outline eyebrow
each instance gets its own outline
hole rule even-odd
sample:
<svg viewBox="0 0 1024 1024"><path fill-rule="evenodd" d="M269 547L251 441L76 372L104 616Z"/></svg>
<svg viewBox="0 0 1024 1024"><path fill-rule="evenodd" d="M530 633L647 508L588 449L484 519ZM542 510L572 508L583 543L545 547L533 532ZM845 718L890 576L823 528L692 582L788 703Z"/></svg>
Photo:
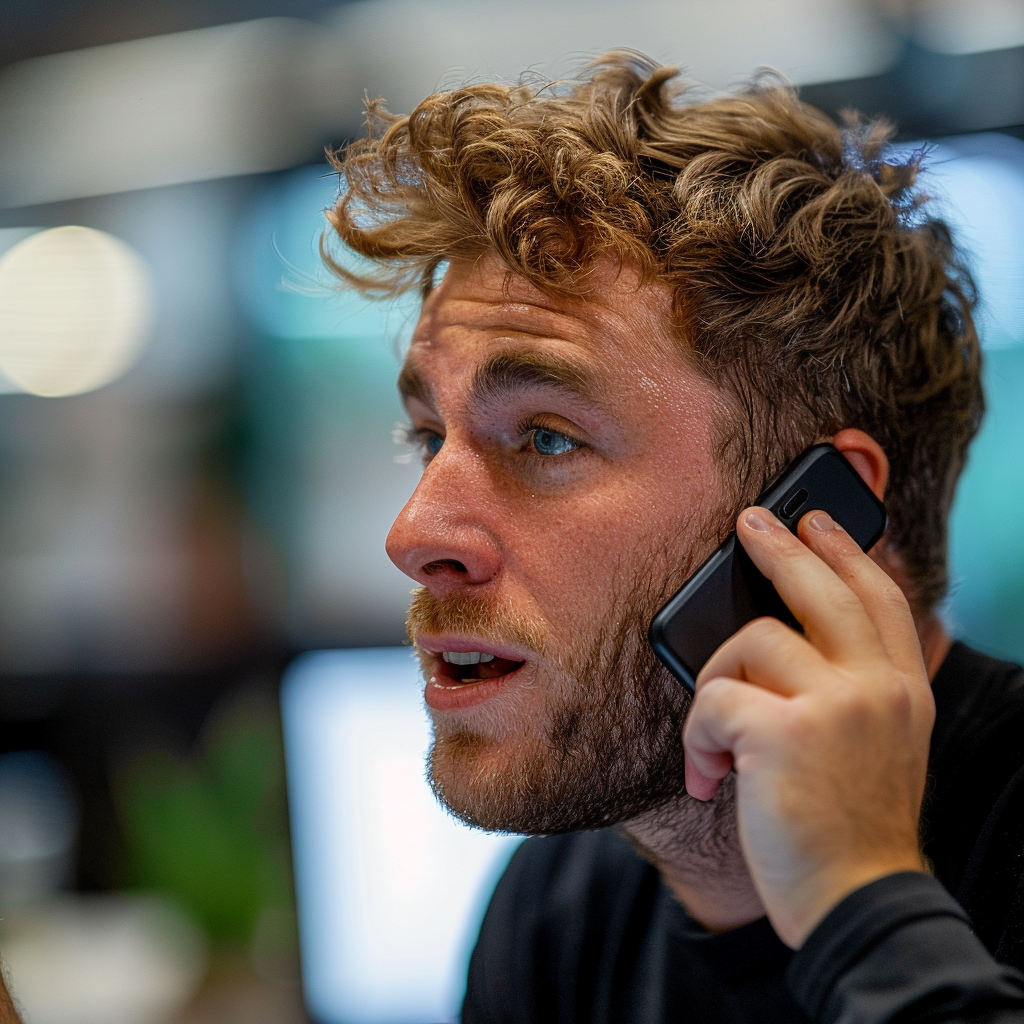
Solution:
<svg viewBox="0 0 1024 1024"><path fill-rule="evenodd" d="M405 363L400 371L397 384L400 395L403 400L416 399L431 409L435 407L434 390L419 370L413 365Z"/></svg>
<svg viewBox="0 0 1024 1024"><path fill-rule="evenodd" d="M594 376L579 365L553 355L534 352L497 353L486 360L475 373L472 388L472 397L477 403L506 399L524 390L545 389L591 401L596 400L602 390Z"/></svg>
<svg viewBox="0 0 1024 1024"><path fill-rule="evenodd" d="M544 389L594 402L599 398L603 390L590 372L570 361L552 355L533 352L496 353L490 357L476 370L471 387L471 399L478 404L507 399L522 391ZM434 389L415 365L407 363L401 369L398 379L398 389L403 399L415 398L429 408L435 408Z"/></svg>

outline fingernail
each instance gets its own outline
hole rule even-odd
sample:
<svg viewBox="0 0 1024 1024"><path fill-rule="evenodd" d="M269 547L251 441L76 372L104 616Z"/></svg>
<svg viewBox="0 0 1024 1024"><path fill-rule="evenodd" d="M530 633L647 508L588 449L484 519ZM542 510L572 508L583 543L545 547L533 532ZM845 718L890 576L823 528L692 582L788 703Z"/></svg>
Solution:
<svg viewBox="0 0 1024 1024"><path fill-rule="evenodd" d="M749 511L745 517L745 525L750 529L761 532L768 532L773 528L773 524L768 521L762 514L757 511Z"/></svg>
<svg viewBox="0 0 1024 1024"><path fill-rule="evenodd" d="M825 532L842 529L830 516L823 512L818 512L811 518L810 523L812 527L820 532Z"/></svg>

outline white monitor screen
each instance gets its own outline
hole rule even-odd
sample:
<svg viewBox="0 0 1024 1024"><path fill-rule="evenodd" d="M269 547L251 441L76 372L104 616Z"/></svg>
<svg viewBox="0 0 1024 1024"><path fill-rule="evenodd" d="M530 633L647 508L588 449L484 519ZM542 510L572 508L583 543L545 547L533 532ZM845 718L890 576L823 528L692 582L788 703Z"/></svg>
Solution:
<svg viewBox="0 0 1024 1024"><path fill-rule="evenodd" d="M317 652L303 655L288 668L281 691L305 994L309 1013L318 1024L428 1024L457 1019L464 991L468 959L487 900L518 839L481 833L457 822L436 803L423 773L429 733L418 666L408 648Z"/></svg>

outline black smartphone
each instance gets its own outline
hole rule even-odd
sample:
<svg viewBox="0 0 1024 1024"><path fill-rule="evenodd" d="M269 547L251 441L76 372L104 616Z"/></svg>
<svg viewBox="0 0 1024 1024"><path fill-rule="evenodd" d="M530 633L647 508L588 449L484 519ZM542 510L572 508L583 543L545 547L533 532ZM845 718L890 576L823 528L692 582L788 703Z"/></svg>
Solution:
<svg viewBox="0 0 1024 1024"><path fill-rule="evenodd" d="M759 572L733 532L652 619L648 640L661 661L692 693L698 673L719 646L748 622L760 616L773 616L799 629L797 623L769 580ZM767 508L794 533L802 516L811 510L823 510L839 523L865 551L879 540L888 526L886 509L843 455L829 443L810 446L766 488L754 504Z"/></svg>

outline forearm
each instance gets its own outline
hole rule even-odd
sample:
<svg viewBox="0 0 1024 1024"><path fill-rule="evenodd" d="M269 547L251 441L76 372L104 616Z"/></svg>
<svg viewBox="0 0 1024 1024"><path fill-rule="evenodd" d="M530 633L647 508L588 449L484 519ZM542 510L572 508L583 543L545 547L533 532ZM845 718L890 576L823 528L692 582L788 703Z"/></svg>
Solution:
<svg viewBox="0 0 1024 1024"><path fill-rule="evenodd" d="M790 966L788 980L795 997L816 1024L877 1024L898 1019L901 1024L952 1024L1022 1024L1024 1020L1024 975L995 961L972 932L966 915L934 879L921 874L898 874L873 882L841 902L810 936Z"/></svg>

